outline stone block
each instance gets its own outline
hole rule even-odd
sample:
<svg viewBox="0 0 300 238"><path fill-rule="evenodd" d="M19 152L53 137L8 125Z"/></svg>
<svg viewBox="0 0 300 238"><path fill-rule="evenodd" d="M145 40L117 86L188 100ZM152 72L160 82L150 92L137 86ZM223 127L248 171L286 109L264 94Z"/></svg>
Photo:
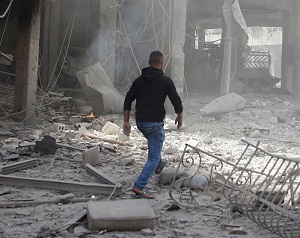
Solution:
<svg viewBox="0 0 300 238"><path fill-rule="evenodd" d="M231 93L226 95L225 95L214 100L205 106L200 110L200 114L203 115L209 116L213 116L221 114L235 111L243 109L246 105L246 99L235 93Z"/></svg>
<svg viewBox="0 0 300 238"><path fill-rule="evenodd" d="M100 147L96 146L94 147L93 147L84 151L82 155L82 159L84 167L87 164L95 165L100 163L100 159L99 148Z"/></svg>
<svg viewBox="0 0 300 238"><path fill-rule="evenodd" d="M119 127L115 124L109 121L107 121L103 127L102 130L103 133L110 134L110 135L114 134L118 134L119 132Z"/></svg>
<svg viewBox="0 0 300 238"><path fill-rule="evenodd" d="M87 215L88 225L89 229L96 230L119 231L139 231L146 228L153 229L155 225L155 220L156 216L148 201L143 199L139 200L131 200L109 201L92 201L88 203L87 210Z"/></svg>
<svg viewBox="0 0 300 238"><path fill-rule="evenodd" d="M90 102L93 108L94 112L98 115L102 115L115 113L119 113L123 112L123 98L111 82L105 71L99 62L82 70L81 70L76 73L76 75L82 88Z"/></svg>
<svg viewBox="0 0 300 238"><path fill-rule="evenodd" d="M65 125L60 123L54 123L53 126L53 130L59 132L64 132L65 130Z"/></svg>

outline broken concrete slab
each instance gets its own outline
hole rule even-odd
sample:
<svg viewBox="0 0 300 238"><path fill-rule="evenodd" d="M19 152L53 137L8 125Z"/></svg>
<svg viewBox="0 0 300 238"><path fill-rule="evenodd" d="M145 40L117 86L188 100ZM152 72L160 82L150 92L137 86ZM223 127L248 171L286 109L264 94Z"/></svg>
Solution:
<svg viewBox="0 0 300 238"><path fill-rule="evenodd" d="M110 135L114 134L118 134L119 132L119 127L115 124L109 121L107 121L103 127L102 130L103 133L110 134Z"/></svg>
<svg viewBox="0 0 300 238"><path fill-rule="evenodd" d="M95 64L78 72L76 74L81 86L83 89L86 95L90 101L92 106L95 111L95 113L100 115L112 113L122 113L123 109L123 99L119 92L115 88L108 77L100 63L99 62Z"/></svg>
<svg viewBox="0 0 300 238"><path fill-rule="evenodd" d="M131 200L109 201L92 201L88 203L87 210L88 228L94 230L120 231L137 230L141 230L146 228L153 229L155 225L155 220L156 216L148 201L140 199L142 200Z"/></svg>
<svg viewBox="0 0 300 238"><path fill-rule="evenodd" d="M100 159L99 148L100 147L96 146L85 150L82 155L82 160L84 167L86 164L95 165L100 163Z"/></svg>
<svg viewBox="0 0 300 238"><path fill-rule="evenodd" d="M219 115L225 113L236 111L243 109L246 105L246 99L235 93L231 93L227 95L225 95L214 100L202 108L200 111L201 114L207 116L212 116Z"/></svg>

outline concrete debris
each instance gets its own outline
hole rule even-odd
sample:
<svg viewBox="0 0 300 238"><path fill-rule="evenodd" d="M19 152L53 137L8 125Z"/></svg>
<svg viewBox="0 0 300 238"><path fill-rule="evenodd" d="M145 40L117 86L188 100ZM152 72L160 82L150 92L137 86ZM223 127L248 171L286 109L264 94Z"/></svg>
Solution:
<svg viewBox="0 0 300 238"><path fill-rule="evenodd" d="M121 113L123 108L123 99L119 92L113 86L103 68L100 63L96 63L96 64L89 67L80 71L76 74L81 86L83 89L86 95L89 99L93 108L95 111L95 113L100 115L112 113Z"/></svg>
<svg viewBox="0 0 300 238"><path fill-rule="evenodd" d="M105 227L95 231L87 229L87 205L89 201L104 201L94 209L101 215L100 225L110 223L114 230L117 224L127 224L128 229L132 229L128 217L136 218L134 226L139 225L140 220L145 224L158 224L148 228L138 228L134 231L112 231L104 235L117 238L134 237L183 237L214 237L235 236L228 233L235 232L240 235L246 230L249 236L271 238L277 237L245 217L245 213L235 212L227 223L228 227L224 230L220 228L219 218L228 212L229 203L220 191L220 179L212 177L212 182L205 172L210 170L214 160L201 153L201 170L195 174L196 168L199 164L198 152L190 147L176 176L177 166L181 162L182 154L180 150L187 143L200 148L224 160L223 167L218 164L213 164L216 168L216 172L225 175L229 174L227 163L236 163L244 146L238 138L247 137L256 144L258 140L265 151L290 157L293 161L299 160L299 143L300 111L288 96L278 95L279 99L274 100L273 95L242 94L243 98L247 99L246 107L242 110L220 115L205 116L199 115L199 109L213 101L214 97L206 96L199 98L190 97L186 104L184 115L186 127L182 130L177 130L174 120L174 115L167 115L165 122L166 139L164 143L162 157L168 161L168 166L158 175L152 177L145 191L156 196L154 200L144 200L155 212L155 219L143 220L143 216L150 214L147 210L139 217L134 217L135 213L143 209L144 205L139 205L139 200L129 200L134 205L122 204L122 209L115 202L130 199L132 194L131 188L147 157L147 142L138 131L132 118L132 132L129 138L122 134L123 119L121 114L97 115L91 121L83 122L81 118L96 110L79 98L70 100L61 93L48 93L47 108L37 108L40 123L32 128L26 127L21 123L12 123L8 121L0 121L0 167L10 175L0 175L0 207L3 211L0 233L5 230L6 237L36 237L42 226L46 224L50 226L39 237L72 237L99 236L107 232ZM270 210L278 206L283 207L289 199L295 204L299 203L298 197L290 198L291 190L286 193L270 194L265 191L260 194L254 194L251 205L258 209L266 209L265 201ZM291 173L287 170L286 174L277 174L279 187L289 180L293 183L299 179L290 178ZM205 209L181 208L185 200L189 205L192 200L190 194ZM174 195L174 203L169 199L171 182L175 176ZM105 124L112 125L115 130L112 134L102 132ZM250 171L260 168L263 163L251 164ZM115 220L105 219L103 211L108 211ZM240 168L246 168L245 160L241 160ZM265 153L259 153L262 162L268 162L263 157ZM34 158L38 158L35 163L25 164ZM110 208L106 209L105 200L111 203ZM231 177L236 179L240 170ZM246 157L250 158L252 153L245 153ZM54 107L51 100L58 100ZM89 160L96 165L85 164ZM234 219L238 219L239 225L235 225ZM72 104L73 112L68 111ZM91 149L91 156L86 152ZM47 135L52 138L48 142ZM48 152L52 149L55 154ZM199 226L203 228L199 233Z"/></svg>
<svg viewBox="0 0 300 238"><path fill-rule="evenodd" d="M209 179L208 181L208 176L205 176L201 174L196 174L185 171L183 172L178 174L176 182L174 184L174 189L175 187L178 191L181 187L184 187L192 189L197 191L202 190L206 187L208 187Z"/></svg>
<svg viewBox="0 0 300 238"><path fill-rule="evenodd" d="M177 170L178 169L172 168L174 169L166 169L161 172L159 178L159 183L162 185L167 185L171 184L172 181L176 174ZM177 172L180 173L184 172L183 171L183 169L181 169Z"/></svg>
<svg viewBox="0 0 300 238"><path fill-rule="evenodd" d="M78 236L84 236L92 233L93 232L89 230L82 226L76 226L74 229L74 234Z"/></svg>
<svg viewBox="0 0 300 238"><path fill-rule="evenodd" d="M2 147L2 150L10 152L15 152L19 146L20 140L17 138L12 137L7 139L6 139L2 142L4 143Z"/></svg>
<svg viewBox="0 0 300 238"><path fill-rule="evenodd" d="M103 133L110 134L110 135L114 134L118 134L119 132L119 127L115 124L109 121L107 121L103 127L102 130Z"/></svg>
<svg viewBox="0 0 300 238"><path fill-rule="evenodd" d="M96 146L89 149L87 149L83 152L82 156L82 160L84 167L86 164L95 165L96 165L100 163L101 162L100 157L99 148L100 147Z"/></svg>
<svg viewBox="0 0 300 238"><path fill-rule="evenodd" d="M1 129L0 132L0 136L7 136L12 137L16 135L16 134L10 131Z"/></svg>
<svg viewBox="0 0 300 238"><path fill-rule="evenodd" d="M173 154L179 152L174 148L169 147L169 148L164 149L164 153L167 154Z"/></svg>
<svg viewBox="0 0 300 238"><path fill-rule="evenodd" d="M130 200L110 201L106 202L100 201L92 201L88 203L87 210L88 228L94 230L121 231L139 231L146 228L153 229L155 225L155 220L156 216L148 201L140 199L142 200Z"/></svg>
<svg viewBox="0 0 300 238"><path fill-rule="evenodd" d="M243 109L246 105L247 100L235 93L231 93L227 95L226 95L214 100L208 104L200 110L200 113L206 116L213 116L230 112L237 111Z"/></svg>
<svg viewBox="0 0 300 238"><path fill-rule="evenodd" d="M141 234L145 235L146 236L152 235L153 234L153 230L152 230L148 228L144 229L141 230Z"/></svg>

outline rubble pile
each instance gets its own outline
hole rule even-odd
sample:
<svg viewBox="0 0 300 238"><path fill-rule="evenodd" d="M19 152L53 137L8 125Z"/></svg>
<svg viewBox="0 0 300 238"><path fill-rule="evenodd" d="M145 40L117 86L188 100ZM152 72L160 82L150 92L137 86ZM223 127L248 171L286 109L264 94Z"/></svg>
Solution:
<svg viewBox="0 0 300 238"><path fill-rule="evenodd" d="M237 109L214 114L204 115L199 110L217 98L211 96L191 97L184 101L184 126L178 131L174 125L175 115L167 115L165 122L166 137L162 155L169 163L161 175L154 175L147 188L150 193L155 195L155 199L142 201L145 205L140 206L132 200L130 188L141 170L147 156L147 141L138 130L132 117L132 133L129 138L122 133L123 118L122 114L95 115L88 120L83 119L94 110L90 106L82 104L75 107L82 109L72 113L73 101L61 94L49 94L49 107L39 110L39 123L33 128L3 118L0 122L0 158L1 162L0 185L0 198L1 216L0 231L1 237L100 237L141 237L145 236L162 237L229 237L244 235L248 237L266 237L273 238L277 236L259 227L241 214L234 211L217 187L211 186L206 174L210 172L211 161L203 156L203 167L198 176L191 179L190 168L182 169L175 188L181 191L191 187L197 191L204 205L194 209L176 206L170 198L168 192L186 143L202 149L234 164L243 149L242 137L254 142L260 141L263 148L271 153L278 154L291 158L297 158L299 154L299 140L300 108L289 96L277 95L258 95L248 94L242 95L242 106ZM192 149L188 151L188 158L192 159L198 156ZM135 222L131 224L127 217L134 220L143 220L140 224ZM107 227L118 227L113 224L118 224L120 229L114 230ZM101 213L101 206L105 207L105 213ZM231 212L231 220L225 220ZM132 211L134 202L136 211ZM127 204L120 209L120 204Z"/></svg>

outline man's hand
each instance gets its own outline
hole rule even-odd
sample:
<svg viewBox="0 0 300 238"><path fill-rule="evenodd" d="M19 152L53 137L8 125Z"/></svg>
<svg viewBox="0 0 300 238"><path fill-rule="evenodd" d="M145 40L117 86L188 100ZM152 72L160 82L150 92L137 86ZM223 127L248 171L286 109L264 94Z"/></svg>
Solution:
<svg viewBox="0 0 300 238"><path fill-rule="evenodd" d="M127 136L129 136L131 132L131 126L129 122L124 122L123 129L123 133Z"/></svg>
<svg viewBox="0 0 300 238"><path fill-rule="evenodd" d="M177 124L177 129L178 129L182 126L183 120L183 114L181 113L179 113L175 120L175 124Z"/></svg>

